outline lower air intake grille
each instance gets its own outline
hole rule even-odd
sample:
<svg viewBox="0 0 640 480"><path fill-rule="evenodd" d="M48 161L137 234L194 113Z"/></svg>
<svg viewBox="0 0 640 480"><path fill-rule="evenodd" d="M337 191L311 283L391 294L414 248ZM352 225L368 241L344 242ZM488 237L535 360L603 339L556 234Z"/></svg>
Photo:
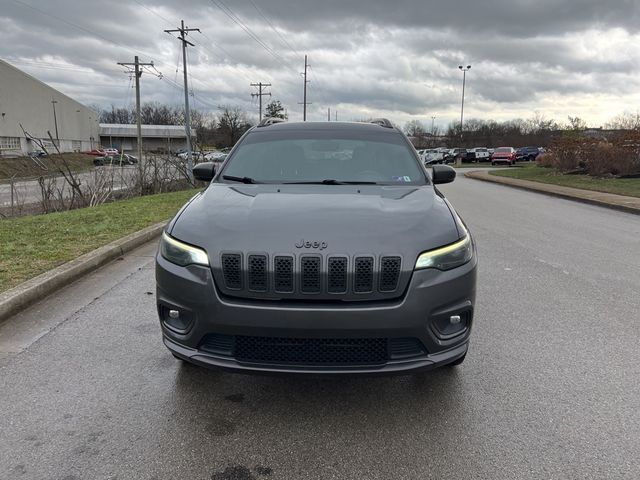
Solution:
<svg viewBox="0 0 640 480"><path fill-rule="evenodd" d="M238 290L242 288L241 263L241 254L222 254L222 267L224 279L227 288Z"/></svg>
<svg viewBox="0 0 640 480"><path fill-rule="evenodd" d="M211 353L230 356L232 355L234 342L234 336L230 335L212 334L208 334L202 339L198 348L201 350Z"/></svg>
<svg viewBox="0 0 640 480"><path fill-rule="evenodd" d="M235 357L238 361L263 363L310 365L342 365L346 366L363 365L378 365L386 363L388 356L386 338L345 338L339 339L317 338L295 338L236 336L235 347Z"/></svg>

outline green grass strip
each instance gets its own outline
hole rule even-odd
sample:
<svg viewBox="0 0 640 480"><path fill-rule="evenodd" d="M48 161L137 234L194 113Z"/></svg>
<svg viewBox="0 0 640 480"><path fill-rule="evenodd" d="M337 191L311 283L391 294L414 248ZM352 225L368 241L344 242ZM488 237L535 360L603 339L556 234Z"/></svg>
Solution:
<svg viewBox="0 0 640 480"><path fill-rule="evenodd" d="M4 291L26 280L127 235L162 221L169 220L187 200L200 190L196 189L141 197L104 204L99 206L43 215L0 220L0 291Z"/></svg>
<svg viewBox="0 0 640 480"><path fill-rule="evenodd" d="M558 173L555 170L534 166L492 171L489 173L493 175L550 184L602 192L636 197L640 197L640 178L596 178L585 175L565 175Z"/></svg>

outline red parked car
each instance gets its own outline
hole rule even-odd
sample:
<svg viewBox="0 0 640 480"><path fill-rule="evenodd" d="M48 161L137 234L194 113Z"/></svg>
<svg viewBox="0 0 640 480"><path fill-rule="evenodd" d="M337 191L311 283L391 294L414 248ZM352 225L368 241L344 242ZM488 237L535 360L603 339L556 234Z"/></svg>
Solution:
<svg viewBox="0 0 640 480"><path fill-rule="evenodd" d="M494 165L501 163L505 163L510 166L515 164L516 160L516 150L511 147L500 147L495 149L494 153L491 156L491 164Z"/></svg>
<svg viewBox="0 0 640 480"><path fill-rule="evenodd" d="M102 156L106 156L107 154L108 153L104 150L100 149L92 149L94 150L80 152L87 155Z"/></svg>

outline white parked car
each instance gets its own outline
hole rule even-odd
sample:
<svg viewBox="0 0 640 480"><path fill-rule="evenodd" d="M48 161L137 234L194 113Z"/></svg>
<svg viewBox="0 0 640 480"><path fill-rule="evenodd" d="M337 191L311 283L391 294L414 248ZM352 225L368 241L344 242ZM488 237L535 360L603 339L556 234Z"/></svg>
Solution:
<svg viewBox="0 0 640 480"><path fill-rule="evenodd" d="M445 154L437 149L429 149L424 151L422 157L423 163L426 165L431 164L444 163L445 158Z"/></svg>
<svg viewBox="0 0 640 480"><path fill-rule="evenodd" d="M484 161L490 161L490 153L488 148L484 147L475 147L477 148L469 149L468 152L467 159L471 161L481 162Z"/></svg>
<svg viewBox="0 0 640 480"><path fill-rule="evenodd" d="M218 162L222 162L226 158L227 154L223 152L217 151L211 151L213 152L208 152L204 155L204 159L207 161Z"/></svg>
<svg viewBox="0 0 640 480"><path fill-rule="evenodd" d="M105 155L117 155L119 154L119 150L115 148L106 148L104 149Z"/></svg>

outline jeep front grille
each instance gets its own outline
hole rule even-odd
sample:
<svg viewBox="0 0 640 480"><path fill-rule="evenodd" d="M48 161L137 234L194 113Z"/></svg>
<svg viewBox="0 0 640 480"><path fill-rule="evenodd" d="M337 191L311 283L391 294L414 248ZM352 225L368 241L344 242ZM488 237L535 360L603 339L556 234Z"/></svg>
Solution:
<svg viewBox="0 0 640 480"><path fill-rule="evenodd" d="M221 258L221 275L219 284L223 291L235 296L259 298L309 298L314 295L320 295L327 300L334 299L341 295L353 300L394 298L406 284L411 272L402 272L402 260L400 256L384 256L377 258L372 255L360 255L350 258L343 255L332 255L308 254L297 257L288 255L270 256L263 254L222 253Z"/></svg>

